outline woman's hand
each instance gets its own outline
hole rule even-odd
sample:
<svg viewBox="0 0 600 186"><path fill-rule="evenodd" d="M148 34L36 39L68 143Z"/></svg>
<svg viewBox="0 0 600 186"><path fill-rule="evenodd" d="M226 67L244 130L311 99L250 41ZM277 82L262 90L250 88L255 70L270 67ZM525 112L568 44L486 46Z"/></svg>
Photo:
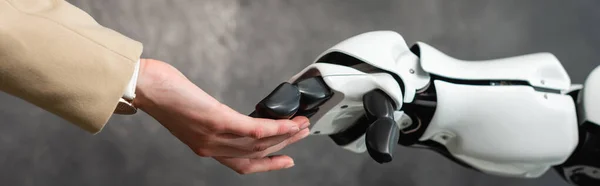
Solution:
<svg viewBox="0 0 600 186"><path fill-rule="evenodd" d="M167 63L148 59L141 59L140 69L134 105L150 115L168 129L171 133L188 146L198 155L202 157L212 157L224 165L242 174L270 171L288 168L294 165L292 158L284 155L268 156L309 135L309 120L305 117L297 117L290 120L278 120L254 118L242 114L219 102L191 82L179 71Z"/></svg>

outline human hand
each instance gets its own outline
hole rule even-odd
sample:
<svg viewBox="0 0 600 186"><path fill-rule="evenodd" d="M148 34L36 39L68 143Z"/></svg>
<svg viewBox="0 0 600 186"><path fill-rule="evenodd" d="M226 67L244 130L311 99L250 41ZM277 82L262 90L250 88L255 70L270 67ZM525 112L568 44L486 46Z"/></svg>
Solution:
<svg viewBox="0 0 600 186"><path fill-rule="evenodd" d="M187 145L198 155L202 157L211 157L240 174L246 174L284 169L294 166L292 157L282 155L270 155L309 135L308 129L309 121L306 117L296 117L290 120L278 120L254 118L242 114L219 102L191 82L179 71L170 65L161 61L146 59L142 59L136 92L137 96L132 104L150 115L159 122L181 141Z"/></svg>

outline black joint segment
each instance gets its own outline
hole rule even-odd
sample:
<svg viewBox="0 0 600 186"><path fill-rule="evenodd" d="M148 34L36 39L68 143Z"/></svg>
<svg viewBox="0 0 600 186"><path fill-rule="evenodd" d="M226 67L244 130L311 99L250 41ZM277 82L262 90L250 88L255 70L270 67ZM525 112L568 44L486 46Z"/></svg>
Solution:
<svg viewBox="0 0 600 186"><path fill-rule="evenodd" d="M312 117L313 115L317 113L319 109L317 108L310 110L299 110L296 115L297 116L304 116L308 118Z"/></svg>
<svg viewBox="0 0 600 186"><path fill-rule="evenodd" d="M597 135L600 135L600 125L587 121L583 123L583 125L582 129L586 130L589 134L590 133Z"/></svg>
<svg viewBox="0 0 600 186"><path fill-rule="evenodd" d="M255 111L254 111L250 114L249 115L250 117L259 118L263 118Z"/></svg>
<svg viewBox="0 0 600 186"><path fill-rule="evenodd" d="M380 118L393 118L394 108L392 100L383 91L379 90L373 90L363 96L363 102L365 111L369 120L374 121Z"/></svg>
<svg viewBox="0 0 600 186"><path fill-rule="evenodd" d="M382 118L371 124L371 125L367 130L365 138L366 140L368 153L375 161L381 164L391 162L393 157L393 151L399 137L399 131L395 121L389 118Z"/></svg>
<svg viewBox="0 0 600 186"><path fill-rule="evenodd" d="M301 93L300 110L312 110L316 108L329 99L334 94L325 83L322 78L318 77L312 77L300 81L295 84L300 92Z"/></svg>
<svg viewBox="0 0 600 186"><path fill-rule="evenodd" d="M600 152L600 134L597 133L597 125L586 120L579 128L579 143L577 147L570 157L563 163L553 167L559 174L563 178L573 185L584 186L600 185L600 179L595 175L597 170L600 170ZM585 169L589 169L591 171L585 171Z"/></svg>
<svg viewBox="0 0 600 186"><path fill-rule="evenodd" d="M281 119L287 119L291 118L295 115L299 108L301 95L297 87L289 83L284 82L277 87L266 97L257 104L255 110L251 116L260 118Z"/></svg>
<svg viewBox="0 0 600 186"><path fill-rule="evenodd" d="M378 163L386 163L392 161L393 150L399 139L399 129L395 122L393 114L394 112L394 104L391 98L381 90L373 90L363 96L363 104L367 119L371 123L366 132L365 137L367 149L370 156Z"/></svg>

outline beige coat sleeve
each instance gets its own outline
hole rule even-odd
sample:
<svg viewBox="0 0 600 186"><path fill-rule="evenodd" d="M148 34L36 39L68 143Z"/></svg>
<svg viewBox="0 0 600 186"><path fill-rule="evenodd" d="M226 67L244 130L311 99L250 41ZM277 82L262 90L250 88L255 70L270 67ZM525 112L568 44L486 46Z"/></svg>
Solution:
<svg viewBox="0 0 600 186"><path fill-rule="evenodd" d="M142 52L142 44L100 25L89 15L83 11L63 0L0 0L0 90L22 99L54 114L92 133L97 133L102 129L112 115L133 74L135 64L139 59Z"/></svg>

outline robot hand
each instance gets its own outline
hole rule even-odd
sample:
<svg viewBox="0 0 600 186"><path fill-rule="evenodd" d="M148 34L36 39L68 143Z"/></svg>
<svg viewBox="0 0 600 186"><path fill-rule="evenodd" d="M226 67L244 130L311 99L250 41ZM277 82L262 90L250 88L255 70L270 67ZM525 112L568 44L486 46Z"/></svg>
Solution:
<svg viewBox="0 0 600 186"><path fill-rule="evenodd" d="M334 90L330 89L322 77L315 76L311 76L291 83L285 82L281 84L265 98L256 105L256 110L250 116L257 117L279 119L290 118L294 116L305 116L311 118L321 118L321 121L326 120L332 124L343 124L350 127L338 127L337 131L334 126L330 126L324 131L315 130L313 134L321 134L325 133L332 134L332 138L336 141L338 145L345 145L358 139L364 134L366 142L366 148L375 161L382 163L391 161L393 149L396 145L398 141L399 131L393 116L394 112L397 108L393 100L384 92L377 89L371 90L363 94L356 94L362 96L361 100L346 101L340 106L339 110L335 109L331 109L331 105L322 105L331 99L339 99L339 97L334 97ZM362 113L362 117L357 120L358 113ZM340 114L350 114L347 116L340 116ZM356 111L344 112L347 109ZM350 123L344 123L352 120L356 120ZM362 103L362 108L357 107ZM313 116L316 114L322 114L318 116ZM318 128L313 125L311 128Z"/></svg>
<svg viewBox="0 0 600 186"><path fill-rule="evenodd" d="M600 99L590 95L600 95L600 68L596 69L588 79L585 85L571 85L570 79L560 62L550 53L541 53L484 61L466 61L453 58L420 41L409 48L400 35L389 30L365 33L348 39L334 46L322 54L310 65L287 81L281 84L258 104L251 116L269 118L289 118L299 115L310 117L312 135L327 135L339 146L355 153L367 152L378 163L391 162L395 144L411 147L430 149L443 155L452 161L487 174L535 179L554 167L569 183L582 186L600 184L600 162L591 157L600 155L600 141L597 137L600 126L600 118L590 113L600 113Z"/></svg>

